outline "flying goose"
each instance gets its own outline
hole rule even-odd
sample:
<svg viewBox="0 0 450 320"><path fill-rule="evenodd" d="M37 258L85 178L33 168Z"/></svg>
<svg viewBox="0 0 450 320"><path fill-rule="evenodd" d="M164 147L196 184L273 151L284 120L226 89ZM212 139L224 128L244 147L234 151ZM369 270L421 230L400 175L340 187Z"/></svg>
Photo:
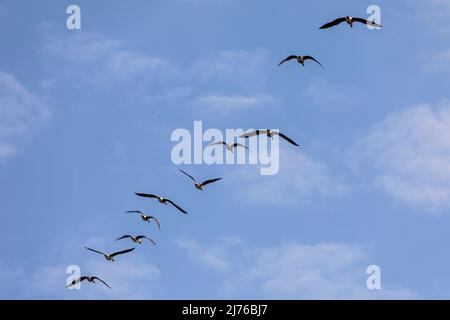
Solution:
<svg viewBox="0 0 450 320"><path fill-rule="evenodd" d="M184 171L180 169L178 170L180 171L184 174L190 178L194 181L194 185L196 189L201 190L203 191L203 187L211 183L221 180L223 178L219 178L211 179L207 180L200 183L199 183L190 175Z"/></svg>
<svg viewBox="0 0 450 320"><path fill-rule="evenodd" d="M258 135L262 134L266 134L269 138L273 138L274 135L278 135L290 143L296 146L300 146L297 143L285 135L281 133L276 131L272 131L271 129L266 129L264 130L256 130L252 132L250 132L240 136L240 138L247 138Z"/></svg>
<svg viewBox="0 0 450 320"><path fill-rule="evenodd" d="M129 238L135 243L142 244L142 240L140 239L146 239L153 243L155 246L156 244L156 242L150 238L149 238L144 235L133 236L129 235L124 235L124 236L117 238L116 241L119 240Z"/></svg>
<svg viewBox="0 0 450 320"><path fill-rule="evenodd" d="M111 287L105 282L101 279L95 276L81 276L81 277L77 279L72 281L67 287L68 288L74 285L82 282L82 281L86 280L91 283L95 283L95 280L97 280L101 282L106 286L111 289Z"/></svg>
<svg viewBox="0 0 450 320"><path fill-rule="evenodd" d="M187 212L179 206L172 201L166 198L165 198L151 194L139 193L135 193L137 196L149 198L153 198L158 199L159 202L163 204L165 204L169 203L179 210L180 211L185 214L188 214L188 212Z"/></svg>
<svg viewBox="0 0 450 320"><path fill-rule="evenodd" d="M279 63L278 66L279 66L285 62L289 61L293 59L296 59L298 63L303 65L303 67L306 60L311 60L315 62L321 66L323 68L322 64L317 60L313 57L308 55L304 56L290 55Z"/></svg>
<svg viewBox="0 0 450 320"><path fill-rule="evenodd" d="M85 248L93 252L101 254L104 256L106 260L114 262L115 261L114 258L115 256L127 253L132 251L136 248L132 248L117 252L114 253L109 255L99 251L86 247Z"/></svg>
<svg viewBox="0 0 450 320"><path fill-rule="evenodd" d="M151 222L149 221L153 220L155 221L157 225L159 230L161 229L159 220L155 217L154 216L146 215L142 212L137 210L134 210L130 211L126 211L126 213L136 213L140 214L141 219L146 222Z"/></svg>
<svg viewBox="0 0 450 320"><path fill-rule="evenodd" d="M351 26L349 27L353 27L353 23L355 22L359 22L368 25L372 26L376 28L382 28L382 26L374 21L370 21L362 18L357 18L349 16L339 18L327 23L320 27L320 29L325 29L338 25L343 22L345 22Z"/></svg>
<svg viewBox="0 0 450 320"><path fill-rule="evenodd" d="M219 142L212 143L207 146L220 145L222 144L225 145L227 150L233 153L233 149L238 147L242 147L248 150L249 149L245 146L239 143L229 144L223 141L217 141Z"/></svg>

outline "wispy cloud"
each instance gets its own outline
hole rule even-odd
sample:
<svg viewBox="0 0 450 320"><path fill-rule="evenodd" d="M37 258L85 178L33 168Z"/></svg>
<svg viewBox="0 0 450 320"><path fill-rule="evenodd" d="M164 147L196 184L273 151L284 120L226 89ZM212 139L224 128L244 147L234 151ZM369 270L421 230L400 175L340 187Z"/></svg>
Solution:
<svg viewBox="0 0 450 320"><path fill-rule="evenodd" d="M424 67L425 71L434 72L447 72L447 74L450 70L450 48L434 53L428 53L423 57L424 63Z"/></svg>
<svg viewBox="0 0 450 320"><path fill-rule="evenodd" d="M349 106L353 104L359 100L361 94L353 87L348 85L342 84L332 84L325 81L313 81L307 85L304 89L302 93L302 99L306 99L316 106L328 108L337 108L341 109Z"/></svg>
<svg viewBox="0 0 450 320"><path fill-rule="evenodd" d="M245 195L246 201L252 200L258 203L266 203L292 205L300 203L307 203L314 197L318 195L332 197L342 195L348 191L349 187L345 182L344 178L331 172L326 163L311 158L305 155L300 151L292 151L285 148L280 148L280 168L278 174L271 176L261 176L257 168L246 168L237 172L241 187L246 190ZM243 193L237 193L236 196L241 197Z"/></svg>
<svg viewBox="0 0 450 320"><path fill-rule="evenodd" d="M58 76L68 76L72 79L77 78L76 83L98 88L110 89L119 86L124 94L139 103L170 103L174 105L180 103L200 106L215 112L218 111L225 115L235 111L267 105L273 103L273 97L261 91L267 59L267 52L263 50L250 51L220 51L180 64L169 59L139 50L130 48L125 40L119 39L109 39L97 34L84 33L71 36L54 35L47 37L42 53L52 58L51 68L62 68ZM70 72L65 69L66 61L70 62ZM230 95L222 93L222 90L235 93ZM78 65L75 72L72 64ZM60 64L55 63L58 59Z"/></svg>
<svg viewBox="0 0 450 320"><path fill-rule="evenodd" d="M238 111L245 110L250 110L257 111L254 109L258 109L262 107L268 106L273 104L275 100L272 96L264 94L250 96L234 95L206 95L196 98L193 102L193 104L215 113L226 116Z"/></svg>
<svg viewBox="0 0 450 320"><path fill-rule="evenodd" d="M177 245L181 248L185 249L191 257L193 261L197 264L201 266L205 266L216 271L223 272L229 270L228 257L226 256L225 247L227 241L222 241L220 245L205 245L201 244L194 239L190 238L181 238L177 240Z"/></svg>
<svg viewBox="0 0 450 320"><path fill-rule="evenodd" d="M221 241L213 244L202 245L192 239L190 244L195 243L195 248L202 248L201 252L202 256L208 256L220 250L220 262L228 267L217 269L215 264L210 264L207 259L199 259L199 252L191 250L190 246L180 246L187 250L197 262L214 271L220 271L224 277L222 286L218 289L217 296L222 297L234 297L284 299L345 299L410 298L414 297L413 292L407 289L383 284L383 291L369 291L366 286L367 273L365 272L370 260L367 254L363 248L355 245L332 243L322 243L314 245L308 245L297 243L292 243L275 246L261 247L250 247L241 241L233 246L228 243L225 247Z"/></svg>
<svg viewBox="0 0 450 320"><path fill-rule="evenodd" d="M0 120L0 160L8 157L16 153L18 140L28 135L33 127L50 117L50 112L48 106L35 94L28 89L11 74L0 71L0 111L1 115Z"/></svg>
<svg viewBox="0 0 450 320"><path fill-rule="evenodd" d="M357 142L356 147L360 165L374 167L376 173L374 178L377 184L397 200L409 206L429 211L434 211L450 207L450 138L450 103L445 102L440 105L434 106L425 104L409 108L401 112L390 114L382 121L369 130L367 134Z"/></svg>
<svg viewBox="0 0 450 320"><path fill-rule="evenodd" d="M443 26L447 25L446 24L450 15L450 2L447 0L430 0L426 1L415 1L413 2L409 1L405 1L407 6L413 6L415 10L417 15L423 24L428 27L436 34L447 36L450 35L449 29Z"/></svg>
<svg viewBox="0 0 450 320"><path fill-rule="evenodd" d="M80 290L70 290L66 288L66 281L69 276L66 272L68 266L61 264L57 265L41 266L32 271L19 268L13 269L0 268L0 275L9 279L9 292L3 292L0 289L0 296L7 298L11 298L11 291L15 292L16 296L26 299L150 299L154 297L159 285L160 271L156 266L142 259L137 258L133 258L132 261L119 261L112 263L95 259L91 259L86 261L80 266L82 275L94 275L99 277L109 284L112 288L111 290L99 283L93 284L83 282Z"/></svg>

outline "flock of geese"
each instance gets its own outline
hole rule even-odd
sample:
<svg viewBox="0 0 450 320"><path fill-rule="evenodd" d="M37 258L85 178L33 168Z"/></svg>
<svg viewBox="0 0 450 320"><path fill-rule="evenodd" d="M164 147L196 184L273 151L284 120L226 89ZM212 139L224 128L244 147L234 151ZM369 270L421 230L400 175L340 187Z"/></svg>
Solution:
<svg viewBox="0 0 450 320"><path fill-rule="evenodd" d="M382 26L374 21L370 21L362 18L358 18L350 16L346 16L334 20L323 25L318 29L327 29L338 25L345 22L351 27L356 22L376 28L381 28ZM263 130L257 130L241 135L240 138L250 138L255 136L264 135L273 139L273 136L277 135L291 144L298 147L300 145L284 134L280 132L269 129ZM153 194L137 192L137 196L150 199L155 199L161 204L167 205L169 204L183 214L188 214L187 211L170 199ZM135 248L130 248L109 254L88 247L84 247L90 251L102 255L107 261L114 262L117 256L129 253L135 250ZM300 64L304 66L306 61L311 60L323 67L321 63L313 57L308 55L303 56L291 55L279 62L279 66L284 63L294 59ZM202 191L205 186L223 179L219 178L210 179L200 182L183 170L179 169L179 171L188 177L193 181L195 188ZM96 276L82 276L67 285L67 287L71 287L84 281L95 284L97 280L105 285L106 287L111 288L104 280ZM137 244L142 244L145 239L155 246L157 244L154 240L144 235L123 235L115 240L128 239ZM141 210L132 210L125 213L132 213L139 214L142 221L147 222L154 221L159 231L161 227L159 220L153 216L144 214ZM224 141L217 141L207 146L224 145L228 151L233 152L234 149L240 147L249 150L245 145L238 143L228 143Z"/></svg>

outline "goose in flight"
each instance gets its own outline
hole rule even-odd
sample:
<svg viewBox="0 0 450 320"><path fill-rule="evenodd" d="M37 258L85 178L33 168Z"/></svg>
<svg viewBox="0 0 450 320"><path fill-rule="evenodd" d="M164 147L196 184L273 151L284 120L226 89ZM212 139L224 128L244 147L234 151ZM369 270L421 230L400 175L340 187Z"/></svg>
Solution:
<svg viewBox="0 0 450 320"><path fill-rule="evenodd" d="M165 204L169 203L179 210L180 211L185 214L188 214L188 212L187 212L179 206L172 201L166 198L165 198L151 194L139 193L135 193L137 196L149 198L153 198L158 199L159 202L163 204Z"/></svg>
<svg viewBox="0 0 450 320"><path fill-rule="evenodd" d="M313 57L308 55L304 56L290 55L279 63L278 66L279 66L285 62L289 61L293 59L296 59L298 63L303 65L304 66L306 60L311 60L315 62L321 66L323 68L322 64L317 60Z"/></svg>
<svg viewBox="0 0 450 320"><path fill-rule="evenodd" d="M223 178L219 178L211 179L207 180L200 183L199 183L190 175L184 171L180 169L178 170L193 180L195 188L203 191L203 187L211 183L221 180Z"/></svg>
<svg viewBox="0 0 450 320"><path fill-rule="evenodd" d="M207 146L220 145L225 145L227 150L233 153L233 149L238 147L242 147L248 150L250 150L247 147L239 143L229 144L223 141L217 141L219 142L212 143Z"/></svg>
<svg viewBox="0 0 450 320"><path fill-rule="evenodd" d="M382 28L382 25L378 24L374 21L370 21L362 18L359 18L348 16L340 18L339 18L327 23L320 27L320 29L326 29L341 24L339 23L345 22L352 27L354 22L358 22L377 28Z"/></svg>
<svg viewBox="0 0 450 320"><path fill-rule="evenodd" d="M140 214L141 219L146 222L151 222L149 221L153 220L155 221L157 225L159 230L161 230L160 224L159 220L155 217L150 215L146 215L142 212L137 210L133 210L131 211L126 211L126 213L136 213Z"/></svg>
<svg viewBox="0 0 450 320"><path fill-rule="evenodd" d="M263 134L267 135L269 138L273 138L274 135L278 135L290 143L296 146L300 146L297 143L285 135L280 132L274 131L270 129L266 129L264 130L256 130L252 132L250 132L240 136L240 138L247 138Z"/></svg>
<svg viewBox="0 0 450 320"><path fill-rule="evenodd" d="M106 260L114 262L115 261L114 258L116 256L130 252L134 250L136 248L132 248L110 254L109 255L99 251L86 247L85 247L86 249L96 253L102 254L105 258Z"/></svg>
<svg viewBox="0 0 450 320"><path fill-rule="evenodd" d="M124 235L124 236L117 238L116 241L119 240L129 238L135 243L142 244L142 239L146 239L148 240L155 245L156 245L156 242L150 238L145 236L145 235L132 236L130 235Z"/></svg>
<svg viewBox="0 0 450 320"><path fill-rule="evenodd" d="M101 282L106 286L111 289L111 288L106 282L99 278L95 276L82 276L77 279L72 281L67 287L68 288L81 282L86 280L87 281L91 283L95 283L95 280L97 280Z"/></svg>

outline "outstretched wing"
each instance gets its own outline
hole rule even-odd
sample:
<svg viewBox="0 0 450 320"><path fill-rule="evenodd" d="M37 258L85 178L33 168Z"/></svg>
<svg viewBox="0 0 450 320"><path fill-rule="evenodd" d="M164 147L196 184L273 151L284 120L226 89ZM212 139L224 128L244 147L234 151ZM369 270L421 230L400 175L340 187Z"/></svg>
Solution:
<svg viewBox="0 0 450 320"><path fill-rule="evenodd" d="M339 18L325 24L318 29L326 29L337 25L347 20L346 19L345 17L341 17L343 18Z"/></svg>
<svg viewBox="0 0 450 320"><path fill-rule="evenodd" d="M105 253L92 249L88 247L85 247L86 249L96 253L102 254L103 255L107 255Z"/></svg>
<svg viewBox="0 0 450 320"><path fill-rule="evenodd" d="M361 18L353 18L353 21L362 23L367 25L372 26L376 28L382 28L382 26L381 25L376 23L375 21L371 21Z"/></svg>
<svg viewBox="0 0 450 320"><path fill-rule="evenodd" d="M306 60L310 60L314 61L318 64L323 68L323 65L317 60L313 57L311 56L304 56L305 61Z"/></svg>
<svg viewBox="0 0 450 320"><path fill-rule="evenodd" d="M116 252L110 255L112 257L123 254L133 251L136 248L129 248L131 249L127 249L122 251Z"/></svg>
<svg viewBox="0 0 450 320"><path fill-rule="evenodd" d="M101 279L97 277L93 277L91 278L97 280L101 282L106 286L111 289L112 289L106 282Z"/></svg>
<svg viewBox="0 0 450 320"><path fill-rule="evenodd" d="M124 236L117 238L116 241L119 240L127 238L131 238L131 236L129 235L124 235Z"/></svg>
<svg viewBox="0 0 450 320"><path fill-rule="evenodd" d="M207 146L220 145L218 144L226 145L226 142L222 141L217 141L219 142L212 143Z"/></svg>
<svg viewBox="0 0 450 320"><path fill-rule="evenodd" d="M273 132L273 134L278 135L290 143L296 146L301 146L298 144L290 138L283 134L279 132Z"/></svg>
<svg viewBox="0 0 450 320"><path fill-rule="evenodd" d="M155 220L155 221L157 224L159 230L161 230L161 228L159 220L155 217L151 216L151 219Z"/></svg>
<svg viewBox="0 0 450 320"><path fill-rule="evenodd" d="M169 202L171 204L180 211L185 214L188 214L188 212L187 212L179 206L172 201L168 199L167 198L167 202Z"/></svg>
<svg viewBox="0 0 450 320"><path fill-rule="evenodd" d="M223 178L217 178L213 179L207 180L201 183L201 186L205 186L211 183L221 180Z"/></svg>
<svg viewBox="0 0 450 320"><path fill-rule="evenodd" d="M184 171L180 169L178 170L190 178L195 182L197 181L190 175Z"/></svg>
<svg viewBox="0 0 450 320"><path fill-rule="evenodd" d="M77 278L79 279L73 280L68 286L67 284L67 288L68 288L81 282L88 278L89 277L83 276L81 277Z"/></svg>
<svg viewBox="0 0 450 320"><path fill-rule="evenodd" d="M285 62L286 62L293 59L297 59L297 56L295 55L291 55L289 56L283 60L278 64L278 66L284 63Z"/></svg>
<svg viewBox="0 0 450 320"><path fill-rule="evenodd" d="M156 242L152 239L143 235L140 235L135 238L137 239L146 239L153 243L155 246L156 244Z"/></svg>
<svg viewBox="0 0 450 320"><path fill-rule="evenodd" d="M267 130L257 130L247 133L244 134L239 137L241 138L247 138L255 136L261 134L267 134Z"/></svg>
<svg viewBox="0 0 450 320"><path fill-rule="evenodd" d="M139 193L135 193L137 196L149 198L159 198L158 196L151 194Z"/></svg>
<svg viewBox="0 0 450 320"><path fill-rule="evenodd" d="M143 214L141 211L137 210L130 210L132 211L127 211L124 213L136 213Z"/></svg>
<svg viewBox="0 0 450 320"><path fill-rule="evenodd" d="M239 147L237 146L242 147L246 149L249 150L248 147L247 147L244 145L239 143L235 143L234 142L233 147Z"/></svg>

